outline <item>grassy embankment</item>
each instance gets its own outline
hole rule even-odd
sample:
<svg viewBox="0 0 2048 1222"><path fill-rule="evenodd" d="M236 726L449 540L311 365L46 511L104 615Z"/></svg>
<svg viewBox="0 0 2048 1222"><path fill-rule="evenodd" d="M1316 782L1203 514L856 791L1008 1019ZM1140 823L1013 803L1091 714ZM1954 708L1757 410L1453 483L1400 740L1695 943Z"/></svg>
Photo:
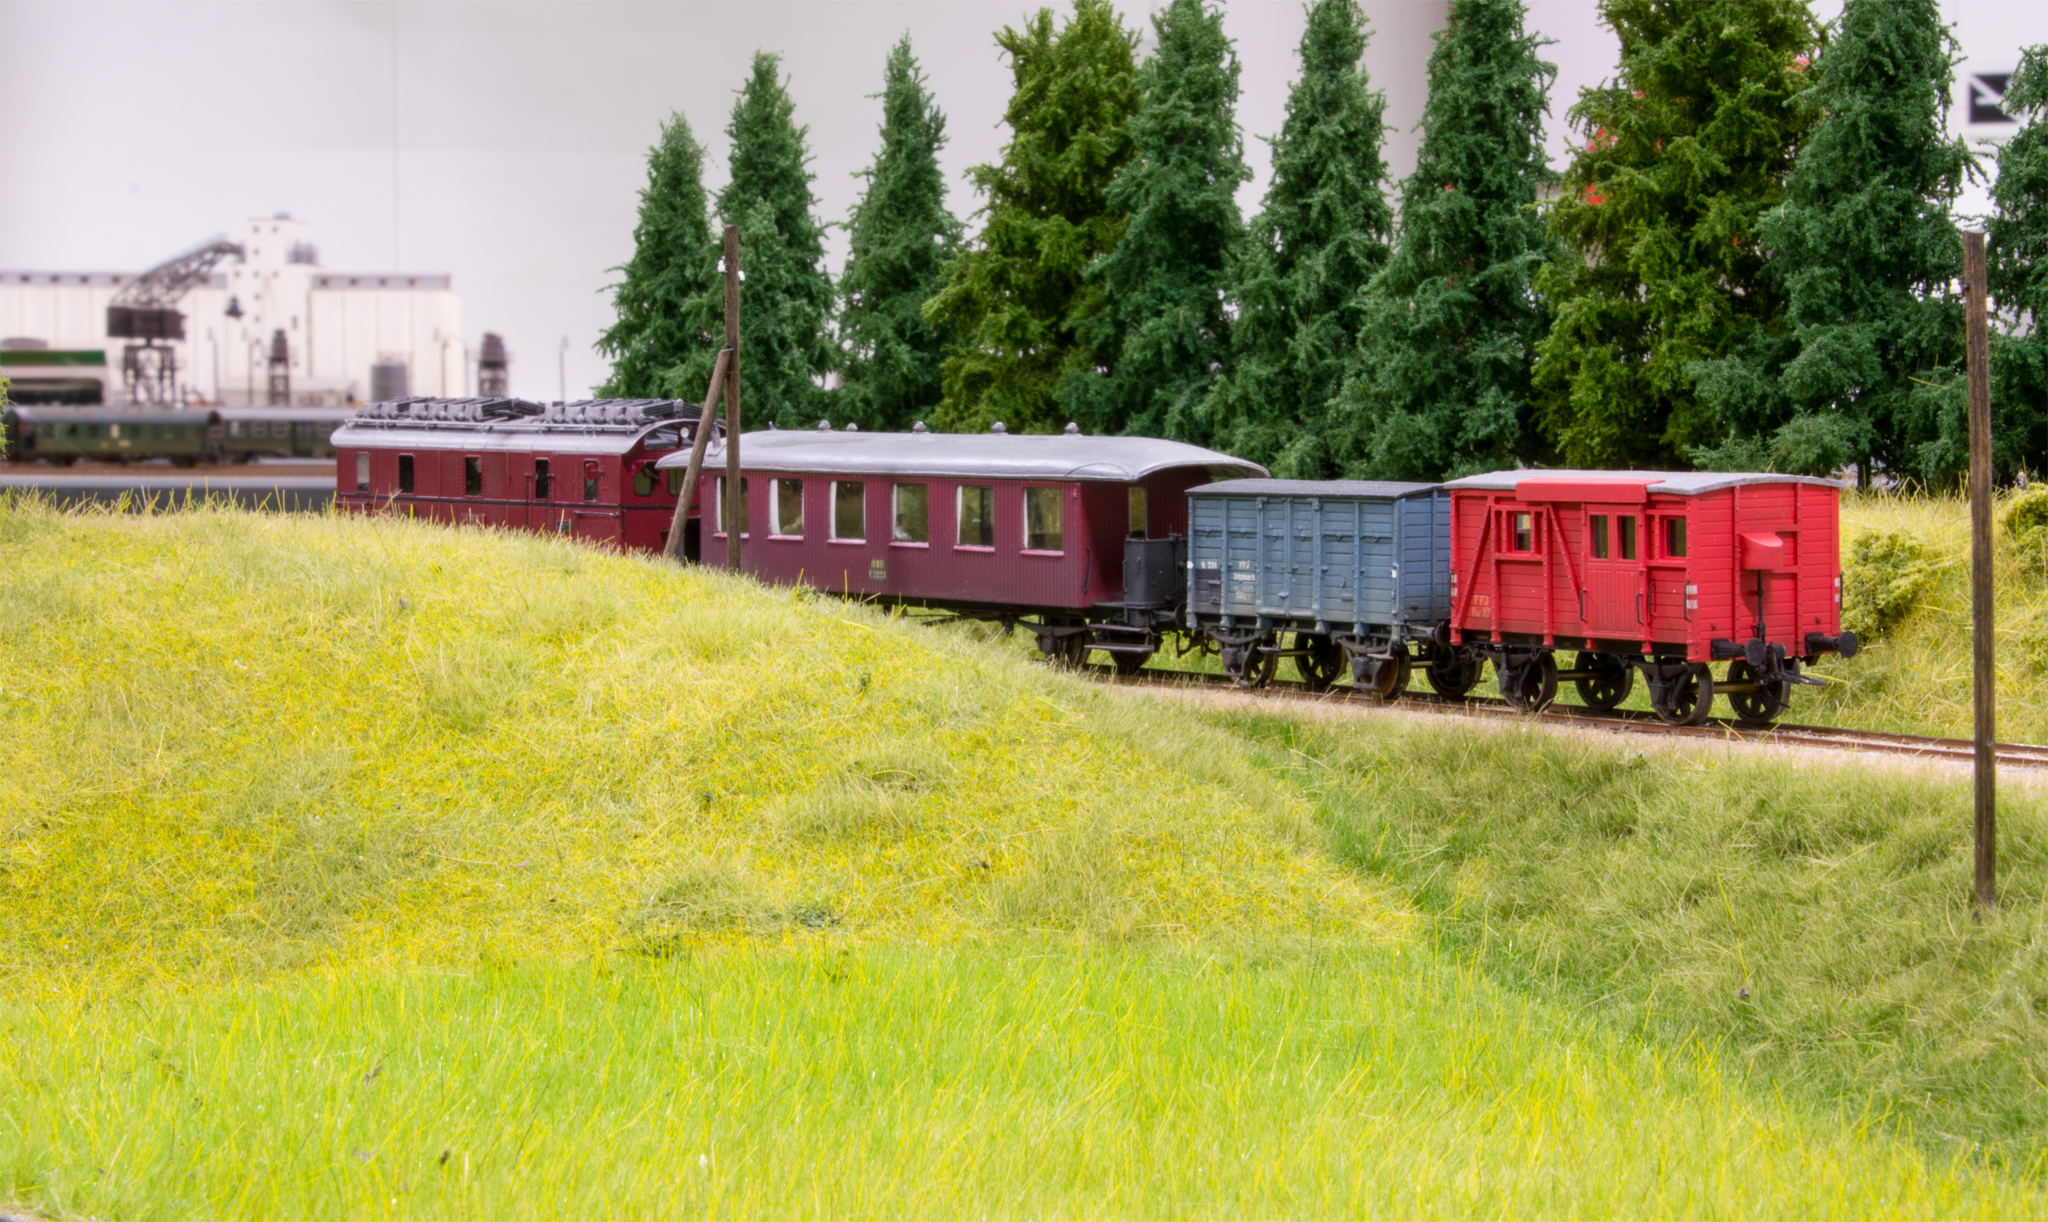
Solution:
<svg viewBox="0 0 2048 1222"><path fill-rule="evenodd" d="M47 1215L558 1215L565 1211L1141 1213L1554 1212L2006 1215L2037 1210L2034 1185L1896 1133L1860 1081L1766 1059L1750 1074L1715 1042L1685 1040L1646 1007L1572 1004L1532 986L1581 962L1429 936L1451 904L1425 873L1435 854L1472 888L1476 840L1503 833L1450 788L1506 791L1551 767L1478 729L1422 735L1376 726L1325 744L1306 723L1204 718L1081 685L1000 651L843 605L544 541L417 526L205 512L162 517L70 516L0 505L0 733L10 745L0 804L0 1193ZM1552 818L1629 840L1602 822L1657 790L1697 782L1735 802L1777 774L1588 750L1569 765L1634 779L1579 801L1557 788ZM1835 790L1830 778L1787 777L1783 804L1747 808L1773 828ZM1399 801L1410 829L1437 818L1459 851L1430 851L1368 821ZM1905 900L1946 886L1945 838L1929 860L1899 862ZM1551 908L1584 939L1581 901L1558 894ZM1548 867L1495 858L1492 878Z"/></svg>

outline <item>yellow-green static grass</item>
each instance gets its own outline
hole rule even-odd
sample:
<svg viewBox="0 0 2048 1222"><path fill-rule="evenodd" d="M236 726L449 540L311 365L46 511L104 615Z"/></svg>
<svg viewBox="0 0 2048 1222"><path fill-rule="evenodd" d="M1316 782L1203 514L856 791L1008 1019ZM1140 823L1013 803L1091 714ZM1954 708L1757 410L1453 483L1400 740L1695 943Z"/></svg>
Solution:
<svg viewBox="0 0 2048 1222"><path fill-rule="evenodd" d="M553 1218L607 1216L1137 1217L1158 1216L2026 1217L2044 1208L2035 1191L1962 1166L1927 1165L1908 1143L1746 1093L1701 1057L1660 1055L1393 948L1258 955L1065 946L774 953L731 949L669 962L311 979L183 997L0 1010L0 1138L15 1191L33 1207L63 1216Z"/></svg>
<svg viewBox="0 0 2048 1222"><path fill-rule="evenodd" d="M404 965L814 938L949 941L1035 928L1116 940L1282 934L1374 939L1400 937L1408 919L1324 855L1308 807L1239 762L1223 734L1051 675L1040 665L850 605L540 538L406 523L232 513L62 515L1 503L0 740L10 744L0 780L0 984L214 979L324 963Z"/></svg>

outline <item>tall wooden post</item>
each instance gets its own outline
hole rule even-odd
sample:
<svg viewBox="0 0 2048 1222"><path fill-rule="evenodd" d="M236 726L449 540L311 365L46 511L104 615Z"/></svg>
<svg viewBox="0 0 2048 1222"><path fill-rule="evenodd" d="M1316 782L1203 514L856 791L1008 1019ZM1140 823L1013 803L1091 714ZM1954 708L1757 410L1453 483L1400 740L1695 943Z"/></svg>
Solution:
<svg viewBox="0 0 2048 1222"><path fill-rule="evenodd" d="M1975 743L1975 905L1980 912L1996 908L1995 681L1992 533L1993 490L1990 410L1985 235L1979 231L1964 234L1964 270L1969 414L1973 653L1973 716Z"/></svg>
<svg viewBox="0 0 2048 1222"><path fill-rule="evenodd" d="M739 300L739 229L729 223L724 229L723 240L725 275L725 345L731 354L725 382L726 406L725 456L726 460L725 498L722 517L727 537L727 567L736 572L741 568L741 524L744 519L744 505L741 481L740 438L742 432L740 391L742 363L741 358Z"/></svg>
<svg viewBox="0 0 2048 1222"><path fill-rule="evenodd" d="M731 351L723 348L717 355L708 388L703 398L699 420L695 428L690 456L680 488L666 545L666 554L673 559L683 559L689 509L695 500L708 440L715 427L714 408L725 383ZM703 524L700 520L700 561Z"/></svg>

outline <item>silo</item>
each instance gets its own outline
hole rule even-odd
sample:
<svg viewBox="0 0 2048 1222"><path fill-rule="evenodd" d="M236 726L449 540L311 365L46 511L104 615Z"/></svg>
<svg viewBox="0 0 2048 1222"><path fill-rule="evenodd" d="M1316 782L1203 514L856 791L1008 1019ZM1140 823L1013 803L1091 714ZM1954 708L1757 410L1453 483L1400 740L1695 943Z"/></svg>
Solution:
<svg viewBox="0 0 2048 1222"><path fill-rule="evenodd" d="M402 360L386 359L374 362L371 366L370 381L370 402L382 402L409 397L409 372L407 364Z"/></svg>

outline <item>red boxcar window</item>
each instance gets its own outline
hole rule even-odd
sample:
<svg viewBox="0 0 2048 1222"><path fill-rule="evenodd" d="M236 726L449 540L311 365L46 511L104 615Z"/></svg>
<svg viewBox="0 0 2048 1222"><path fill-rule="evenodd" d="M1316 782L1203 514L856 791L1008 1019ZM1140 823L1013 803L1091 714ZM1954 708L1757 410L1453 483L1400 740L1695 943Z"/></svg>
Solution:
<svg viewBox="0 0 2048 1222"><path fill-rule="evenodd" d="M892 541L902 543L927 543L929 538L928 523L928 485L919 484L896 484L893 489L893 512Z"/></svg>
<svg viewBox="0 0 2048 1222"><path fill-rule="evenodd" d="M1637 520L1633 515L1617 516L1616 521L1620 558L1627 560L1637 559L1636 530Z"/></svg>
<svg viewBox="0 0 2048 1222"><path fill-rule="evenodd" d="M414 456L410 454L400 454L398 461L398 475L399 493L410 494L415 491L415 465Z"/></svg>
<svg viewBox="0 0 2048 1222"><path fill-rule="evenodd" d="M852 541L864 541L866 536L865 527L865 504L864 481L831 481L833 507L831 538Z"/></svg>
<svg viewBox="0 0 2048 1222"><path fill-rule="evenodd" d="M993 517L993 489L989 486L962 485L957 490L957 545L962 546L992 547L994 542Z"/></svg>
<svg viewBox="0 0 2048 1222"><path fill-rule="evenodd" d="M599 500L600 484L600 465L595 461L584 461L583 501L592 502Z"/></svg>
<svg viewBox="0 0 2048 1222"><path fill-rule="evenodd" d="M1686 518L1667 518L1664 522L1664 538L1665 556L1672 558L1686 558Z"/></svg>
<svg viewBox="0 0 2048 1222"><path fill-rule="evenodd" d="M1533 515L1528 512L1520 512L1512 514L1512 550L1518 552L1528 552L1533 550Z"/></svg>
<svg viewBox="0 0 2048 1222"><path fill-rule="evenodd" d="M543 458L535 459L533 490L533 497L537 500L546 500L550 498L551 490L551 479L550 460Z"/></svg>
<svg viewBox="0 0 2048 1222"><path fill-rule="evenodd" d="M1038 551L1061 551L1063 546L1062 488L1026 488L1025 492L1026 510L1026 530L1025 549Z"/></svg>
<svg viewBox="0 0 2048 1222"><path fill-rule="evenodd" d="M1605 559L1610 555L1609 517L1603 513L1590 516L1591 553L1594 558Z"/></svg>
<svg viewBox="0 0 2048 1222"><path fill-rule="evenodd" d="M475 497L482 495L482 475L481 460L479 456L466 456L464 460L464 496Z"/></svg>
<svg viewBox="0 0 2048 1222"><path fill-rule="evenodd" d="M799 479L774 479L770 485L772 535L800 537L804 534L803 509L803 481Z"/></svg>

